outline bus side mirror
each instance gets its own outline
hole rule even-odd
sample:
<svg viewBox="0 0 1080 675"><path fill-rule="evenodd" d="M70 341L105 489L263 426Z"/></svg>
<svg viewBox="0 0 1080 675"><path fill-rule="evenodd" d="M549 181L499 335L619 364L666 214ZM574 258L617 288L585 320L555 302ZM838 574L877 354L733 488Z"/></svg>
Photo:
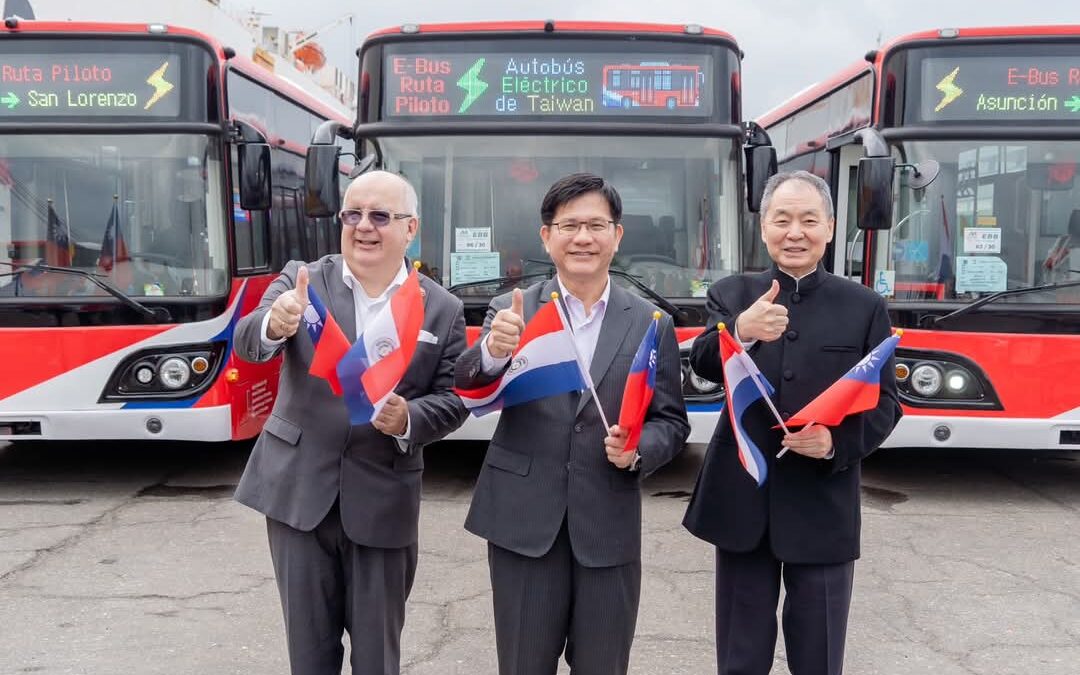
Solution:
<svg viewBox="0 0 1080 675"><path fill-rule="evenodd" d="M777 157L775 149L771 146L760 146L745 147L747 180L747 203L749 212L759 212L766 183L777 172Z"/></svg>
<svg viewBox="0 0 1080 675"><path fill-rule="evenodd" d="M250 211L263 211L269 209L271 204L271 158L269 145L265 143L242 143L237 146L238 160L240 203L241 208Z"/></svg>
<svg viewBox="0 0 1080 675"><path fill-rule="evenodd" d="M337 145L319 144L311 144L308 149L306 158L304 212L309 217L334 217L340 209L340 184L339 149Z"/></svg>
<svg viewBox="0 0 1080 675"><path fill-rule="evenodd" d="M892 185L895 160L890 156L876 156L859 159L857 174L857 228L864 230L889 230L892 226Z"/></svg>

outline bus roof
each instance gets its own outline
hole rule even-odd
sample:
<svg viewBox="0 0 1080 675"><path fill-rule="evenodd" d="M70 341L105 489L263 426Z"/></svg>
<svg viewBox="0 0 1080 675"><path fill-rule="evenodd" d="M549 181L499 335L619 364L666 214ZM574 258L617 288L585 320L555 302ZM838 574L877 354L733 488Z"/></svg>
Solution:
<svg viewBox="0 0 1080 675"><path fill-rule="evenodd" d="M735 43L734 37L726 32L693 24L671 24L620 22L574 21L537 21L460 22L456 23L412 24L389 27L370 34L368 39L400 34L495 32L551 32L547 27L553 24L555 32L563 31L572 32L600 32L669 35L701 35L723 38Z"/></svg>
<svg viewBox="0 0 1080 675"><path fill-rule="evenodd" d="M1022 38L1071 36L1080 37L1080 24L1074 25L1062 25L947 28L921 31L894 38L879 49L868 52L865 59L855 62L828 78L806 88L758 117L757 123L766 129L852 80L867 70L880 67L888 53L910 42L940 41L944 45L958 39L971 38Z"/></svg>
<svg viewBox="0 0 1080 675"><path fill-rule="evenodd" d="M224 46L215 38L203 32L169 24L143 23L131 23L36 21L19 19L14 28L2 24L0 35L12 35L32 33L57 33L59 38L65 35L117 34L150 35L162 39L180 36L204 42L223 64L226 60L234 69L267 86L324 117L351 124L353 120L342 111L336 110L307 93L303 88L257 64L248 57L237 55L227 59Z"/></svg>

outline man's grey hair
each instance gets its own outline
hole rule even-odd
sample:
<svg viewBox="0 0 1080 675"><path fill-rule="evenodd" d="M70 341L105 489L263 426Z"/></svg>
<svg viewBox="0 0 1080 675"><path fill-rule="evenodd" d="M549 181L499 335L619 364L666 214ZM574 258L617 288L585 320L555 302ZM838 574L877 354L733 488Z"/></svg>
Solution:
<svg viewBox="0 0 1080 675"><path fill-rule="evenodd" d="M403 174L379 169L366 172L357 177L358 180L361 176L377 175L381 174L394 177L400 180L403 185L404 191L404 205L407 212L412 215L418 217L418 196L416 191L412 184ZM353 182L357 181L354 178Z"/></svg>
<svg viewBox="0 0 1080 675"><path fill-rule="evenodd" d="M815 188L821 197L825 211L825 215L828 220L834 220L834 211L830 188L825 180L816 175L804 170L799 170L792 172L781 172L770 177L766 184L762 197L760 212L763 215L767 213L773 195L780 185L791 180L801 181Z"/></svg>

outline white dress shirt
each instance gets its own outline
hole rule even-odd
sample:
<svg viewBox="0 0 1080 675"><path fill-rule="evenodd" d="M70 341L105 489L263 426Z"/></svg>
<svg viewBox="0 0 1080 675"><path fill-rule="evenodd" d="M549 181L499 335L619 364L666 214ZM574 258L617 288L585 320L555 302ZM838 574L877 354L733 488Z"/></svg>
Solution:
<svg viewBox="0 0 1080 675"><path fill-rule="evenodd" d="M592 306L587 314L583 301L568 291L557 276L557 281L565 304L575 345L584 362L585 366L591 368L591 364L598 340L602 323L610 297L611 283L609 278L599 299ZM495 358L489 353L486 339L481 342L481 363L483 372L488 375L498 374L508 361L510 357Z"/></svg>
<svg viewBox="0 0 1080 675"><path fill-rule="evenodd" d="M360 282L355 277L343 259L342 264L342 279L346 286L351 289L353 295L355 316L356 336L362 335L365 325L384 308L392 295L406 280L408 276L408 269L403 260L399 271L386 289L377 297L368 296ZM267 337L270 315L267 311L262 323L261 340L264 351L271 352L287 338L273 340ZM410 426L408 418L405 431L402 435L394 437L400 440L408 440Z"/></svg>

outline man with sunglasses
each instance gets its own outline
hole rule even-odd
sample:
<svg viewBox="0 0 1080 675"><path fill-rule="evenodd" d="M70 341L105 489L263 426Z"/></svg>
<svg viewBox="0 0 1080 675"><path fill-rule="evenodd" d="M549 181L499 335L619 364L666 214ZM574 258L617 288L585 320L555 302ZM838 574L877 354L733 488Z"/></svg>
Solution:
<svg viewBox="0 0 1080 675"><path fill-rule="evenodd" d="M277 400L251 455L235 497L266 516L270 550L283 607L292 674L340 675L343 656L342 632L349 631L353 675L386 675L399 673L401 631L417 561L417 534L424 446L457 429L465 419L464 407L452 390L454 363L466 345L462 302L430 279L420 276L425 316L416 352L404 377L374 423L351 427L343 399L333 394L326 380L309 375L314 348L306 330L298 330L312 286L351 343L387 304L409 273L405 252L418 229L416 192L397 174L380 171L360 175L347 189L341 214L341 252L310 263L291 261L264 294L258 308L237 323L234 348L241 359L259 363L284 353Z"/></svg>
<svg viewBox="0 0 1080 675"><path fill-rule="evenodd" d="M480 473L465 528L487 540L500 675L554 675L563 652L574 675L624 675L627 671L639 604L641 567L641 517L640 478L665 464L681 451L690 429L681 393L679 353L670 317L661 316L655 387L637 449L626 450L626 431L616 425L606 429L588 391L553 396L503 410ZM542 201L540 237L558 272L555 278L495 298L490 304L481 339L461 356L456 368L456 383L464 389L490 384L509 368L526 322L557 292L570 322L578 352L586 364L608 420L616 421L631 363L657 308L611 282L608 270L623 235L620 196L601 176L575 173L554 183Z"/></svg>

